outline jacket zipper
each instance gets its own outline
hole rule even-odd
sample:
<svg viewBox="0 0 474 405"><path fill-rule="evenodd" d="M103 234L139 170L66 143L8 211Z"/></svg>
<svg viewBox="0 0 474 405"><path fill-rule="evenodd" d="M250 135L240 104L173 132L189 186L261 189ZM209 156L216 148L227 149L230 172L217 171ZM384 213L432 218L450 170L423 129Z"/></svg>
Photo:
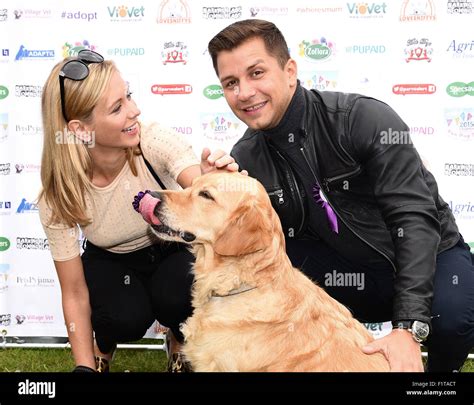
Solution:
<svg viewBox="0 0 474 405"><path fill-rule="evenodd" d="M280 204L280 205L284 203L283 192L282 188L268 193L269 196L274 196L275 194L278 198L278 204Z"/></svg>
<svg viewBox="0 0 474 405"><path fill-rule="evenodd" d="M295 187L302 214L301 222L299 226L298 230L295 235L298 235L302 229L304 225L305 219L305 214L306 216L304 205L299 188L297 184L296 179L292 171L293 170L288 170L288 173L291 177L291 179ZM288 162L286 160L280 152L276 149L274 149L278 155L285 163L287 167L289 166Z"/></svg>
<svg viewBox="0 0 474 405"><path fill-rule="evenodd" d="M396 274L396 268L392 260L383 252L366 240L355 231L344 219L338 212L334 207L329 200L329 197L326 193L325 195L327 202L331 207L336 214L338 219L340 219L351 232L363 242L369 246L388 260ZM319 184L321 184L318 179L305 154L303 148L300 148L300 150L306 163L308 166L315 180ZM337 176L329 179L325 179L325 182L330 182L337 178L342 178L346 176ZM349 174L349 176L356 172L355 170ZM360 166L357 171L361 171Z"/></svg>
<svg viewBox="0 0 474 405"><path fill-rule="evenodd" d="M326 192L330 191L329 186L330 183L333 183L338 181L342 179L348 179L353 177L360 173L362 171L360 167L360 166L358 167L352 171L345 173L341 175L323 179L323 185L326 191Z"/></svg>

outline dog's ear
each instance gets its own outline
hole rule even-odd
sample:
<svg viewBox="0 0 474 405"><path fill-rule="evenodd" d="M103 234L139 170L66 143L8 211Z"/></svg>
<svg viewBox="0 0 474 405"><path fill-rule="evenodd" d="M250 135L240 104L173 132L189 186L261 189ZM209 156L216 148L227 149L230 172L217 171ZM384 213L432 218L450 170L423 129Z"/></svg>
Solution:
<svg viewBox="0 0 474 405"><path fill-rule="evenodd" d="M243 256L261 250L269 245L272 240L272 224L267 212L256 202L250 202L239 207L230 219L229 224L224 231L219 234L214 245L214 251L218 254L224 256Z"/></svg>

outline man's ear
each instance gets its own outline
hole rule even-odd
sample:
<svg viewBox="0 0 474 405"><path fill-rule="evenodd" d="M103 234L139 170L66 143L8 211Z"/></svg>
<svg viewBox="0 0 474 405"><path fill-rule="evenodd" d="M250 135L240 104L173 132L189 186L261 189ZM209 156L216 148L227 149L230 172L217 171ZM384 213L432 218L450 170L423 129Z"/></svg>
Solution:
<svg viewBox="0 0 474 405"><path fill-rule="evenodd" d="M255 203L248 203L238 208L231 218L228 225L218 237L214 245L214 251L218 254L224 256L243 256L261 250L270 245L273 236L271 221L266 212L262 209Z"/></svg>
<svg viewBox="0 0 474 405"><path fill-rule="evenodd" d="M86 144L90 143L93 141L92 136L92 131L88 130L82 121L78 120L72 120L67 124L69 131L73 132L75 137L81 141Z"/></svg>
<svg viewBox="0 0 474 405"><path fill-rule="evenodd" d="M297 64L295 60L291 58L287 61L287 62L284 69L288 76L289 82L291 87L292 87L296 86L297 82Z"/></svg>

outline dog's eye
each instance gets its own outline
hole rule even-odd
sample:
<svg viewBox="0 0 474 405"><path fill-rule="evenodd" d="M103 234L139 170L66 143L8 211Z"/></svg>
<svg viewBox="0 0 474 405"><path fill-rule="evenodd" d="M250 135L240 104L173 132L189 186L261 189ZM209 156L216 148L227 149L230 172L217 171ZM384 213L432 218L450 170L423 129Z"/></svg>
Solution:
<svg viewBox="0 0 474 405"><path fill-rule="evenodd" d="M214 199L208 191L204 190L203 190L201 191L200 191L198 195L201 197L214 201L215 201Z"/></svg>

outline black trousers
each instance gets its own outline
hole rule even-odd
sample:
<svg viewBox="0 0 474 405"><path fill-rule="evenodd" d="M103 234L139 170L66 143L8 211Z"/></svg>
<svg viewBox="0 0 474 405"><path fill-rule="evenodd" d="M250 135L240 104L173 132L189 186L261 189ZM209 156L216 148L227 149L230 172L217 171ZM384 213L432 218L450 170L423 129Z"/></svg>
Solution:
<svg viewBox="0 0 474 405"><path fill-rule="evenodd" d="M194 261L192 254L182 245L177 243L169 243L151 246L131 253L123 254L112 253L97 247L88 241L82 259L86 281L88 287L92 312L91 319L98 347L102 353L110 353L116 344L137 340L142 338L155 319L172 330L178 340L184 340L178 326L192 314L191 297L191 287L193 280L191 265Z"/></svg>
<svg viewBox="0 0 474 405"><path fill-rule="evenodd" d="M470 252L470 247L461 239L455 246L448 250L438 254L434 283L434 291L432 305L432 333L426 343L428 350L428 371L454 371L461 367L474 345L474 257ZM363 322L391 321L392 305L394 293L394 272L389 264L372 269L341 257L338 253L321 241L309 240L287 240L287 252L294 266L299 268L309 277L320 285L334 298L348 307L357 319Z"/></svg>

